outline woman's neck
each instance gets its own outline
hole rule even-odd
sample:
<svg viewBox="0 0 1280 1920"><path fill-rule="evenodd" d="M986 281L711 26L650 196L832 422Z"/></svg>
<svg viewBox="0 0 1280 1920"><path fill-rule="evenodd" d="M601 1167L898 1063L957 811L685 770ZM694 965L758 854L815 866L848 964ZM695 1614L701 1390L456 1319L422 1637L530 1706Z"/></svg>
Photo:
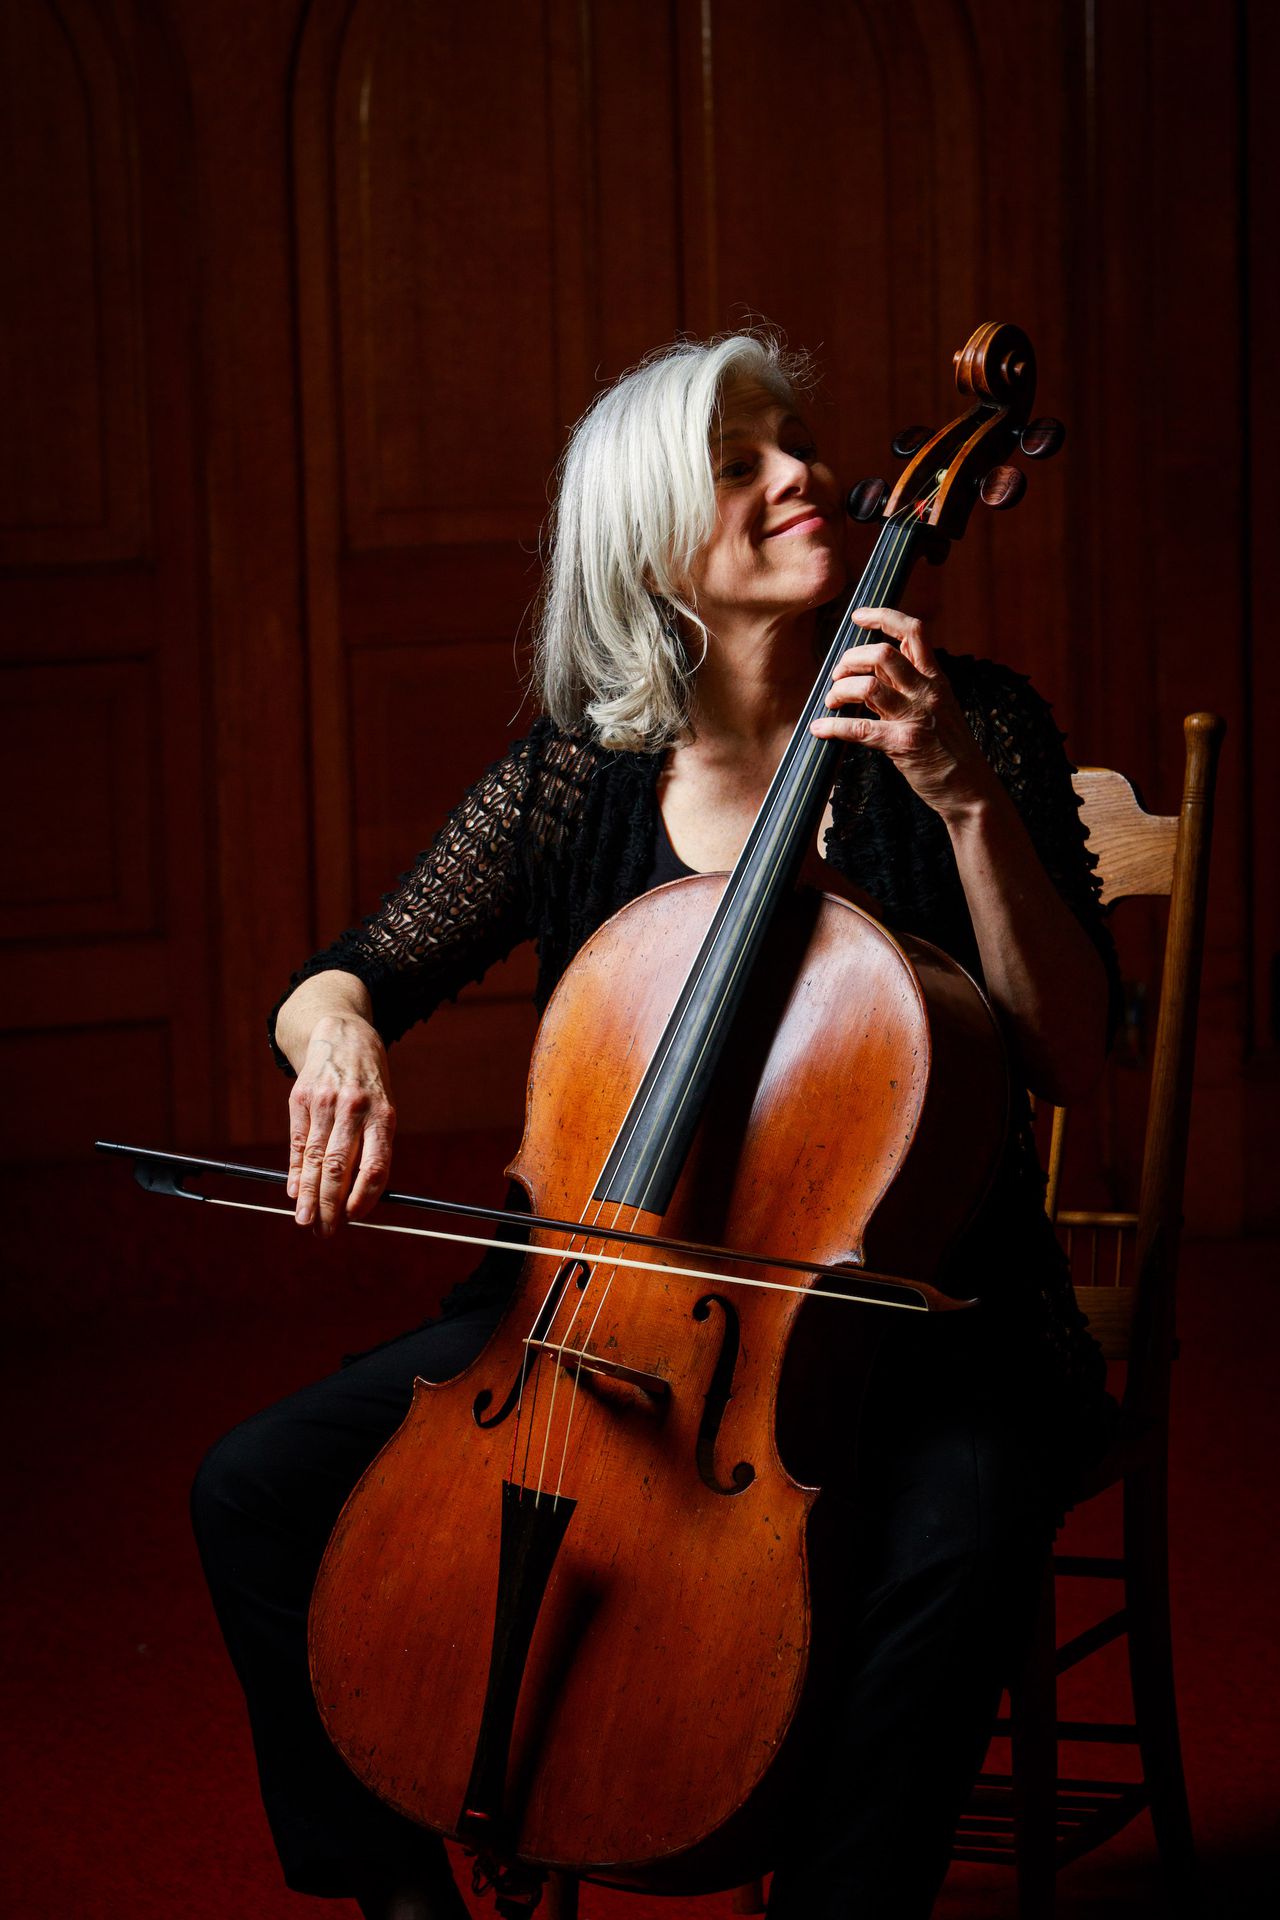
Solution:
<svg viewBox="0 0 1280 1920"><path fill-rule="evenodd" d="M700 752L711 757L766 751L790 735L812 686L816 670L813 653L815 615L808 613L798 618L738 625L728 631L723 623L709 633L705 656L694 679L692 708L693 738Z"/></svg>

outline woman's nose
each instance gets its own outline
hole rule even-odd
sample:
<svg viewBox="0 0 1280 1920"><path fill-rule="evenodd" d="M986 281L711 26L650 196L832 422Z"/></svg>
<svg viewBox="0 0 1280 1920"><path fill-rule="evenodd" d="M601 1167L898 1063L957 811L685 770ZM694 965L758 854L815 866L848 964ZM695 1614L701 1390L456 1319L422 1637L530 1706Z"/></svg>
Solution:
<svg viewBox="0 0 1280 1920"><path fill-rule="evenodd" d="M771 498L783 497L802 488L808 482L809 466L804 460L779 447L773 450L769 458L766 476L767 490Z"/></svg>

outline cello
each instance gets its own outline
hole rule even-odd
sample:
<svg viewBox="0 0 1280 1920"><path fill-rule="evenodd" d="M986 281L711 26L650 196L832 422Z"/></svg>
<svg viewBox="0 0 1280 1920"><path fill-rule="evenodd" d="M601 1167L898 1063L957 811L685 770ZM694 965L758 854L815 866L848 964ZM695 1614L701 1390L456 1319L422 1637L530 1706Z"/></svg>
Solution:
<svg viewBox="0 0 1280 1920"><path fill-rule="evenodd" d="M820 1656L823 1614L817 1483L800 1476L797 1434L816 1425L833 1461L846 1452L829 1402L851 1411L887 1305L940 1313L956 1309L926 1283L980 1195L999 1147L1006 1088L995 1022L961 968L926 944L896 939L854 905L793 886L831 784L837 749L807 731L850 633L838 636L732 875L695 875L632 904L589 940L547 1008L532 1066L524 1140L512 1169L533 1205L532 1242L508 1317L479 1358L454 1382L417 1388L411 1415L356 1488L335 1531L313 1596L311 1642L316 1695L331 1736L358 1775L399 1809L500 1859L689 1891L726 1883L763 1864ZM895 600L918 552L938 558L982 491L989 504L1009 504L1020 475L994 464L1024 428L1035 380L1029 344L1011 328L983 328L957 359L967 413L925 442L880 513L885 525L854 602ZM963 1134L949 1138L946 1112L955 1085L967 1092ZM854 510L878 511L864 484Z"/></svg>

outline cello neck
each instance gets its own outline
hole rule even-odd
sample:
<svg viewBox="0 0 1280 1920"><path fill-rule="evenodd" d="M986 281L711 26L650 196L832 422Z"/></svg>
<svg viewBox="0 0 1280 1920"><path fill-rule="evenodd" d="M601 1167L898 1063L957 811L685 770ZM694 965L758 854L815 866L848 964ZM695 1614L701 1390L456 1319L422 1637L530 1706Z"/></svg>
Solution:
<svg viewBox="0 0 1280 1920"><path fill-rule="evenodd" d="M842 748L838 741L817 738L809 732L811 720L826 712L825 698L844 652L874 637L851 622L850 611L862 605L895 605L918 551L918 529L910 522L886 522L852 596L657 1047L597 1183L594 1198L664 1214L692 1140L710 1082L758 954L781 899L790 891L827 803Z"/></svg>

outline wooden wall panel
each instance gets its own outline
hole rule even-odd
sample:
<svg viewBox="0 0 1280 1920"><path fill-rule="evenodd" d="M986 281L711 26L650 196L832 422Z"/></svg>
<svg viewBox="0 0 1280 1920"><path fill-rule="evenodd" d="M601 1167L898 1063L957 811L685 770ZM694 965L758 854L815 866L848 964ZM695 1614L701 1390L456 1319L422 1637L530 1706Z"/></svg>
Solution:
<svg viewBox="0 0 1280 1920"><path fill-rule="evenodd" d="M156 735L157 701L150 661L0 668L0 810L12 829L0 854L0 939L38 941L105 934L155 932L158 917L155 759L148 746Z"/></svg>
<svg viewBox="0 0 1280 1920"><path fill-rule="evenodd" d="M1068 469L1071 512L1067 590L1074 608L1076 735L1089 758L1126 769L1155 809L1173 812L1181 795L1182 715L1206 704L1226 714L1229 728L1220 777L1188 1207L1200 1225L1221 1227L1244 1216L1241 1072L1247 1018L1242 959L1246 943L1243 855L1247 807L1243 683L1248 644L1244 633L1240 549L1245 502L1236 422L1241 388L1241 303L1246 263L1236 205L1239 47L1235 29L1188 37L1185 9L1081 8L1069 74L1081 110L1071 130L1070 173L1083 195L1068 233L1071 341L1079 370L1078 419ZM1128 943L1127 973L1145 994L1147 1042L1154 1032L1158 921L1148 914ZM1195 123L1223 130L1207 144L1185 137ZM1098 1168L1104 1188L1115 1183L1122 1154ZM1208 632L1214 635L1212 673L1203 672ZM1118 1144L1127 1136L1119 1115L1108 1129ZM1188 297L1191 288L1212 290L1206 300Z"/></svg>
<svg viewBox="0 0 1280 1920"><path fill-rule="evenodd" d="M82 0L56 7L47 0L23 0L0 11L0 116L6 129L0 295L0 416L4 421L8 455L0 467L0 563L24 565L135 558L146 543L148 490L136 151L127 73L93 7Z"/></svg>
<svg viewBox="0 0 1280 1920"><path fill-rule="evenodd" d="M96 1137L143 1143L176 1142L170 1024L167 1020L128 1024L114 1008L110 1025L70 1024L0 1033L0 1081L9 1088L31 1089L35 1097L26 1101L5 1100L0 1125L0 1153L8 1164L50 1159L85 1161Z"/></svg>
<svg viewBox="0 0 1280 1920"><path fill-rule="evenodd" d="M498 9L501 61L457 9L425 9L402 0L367 0L353 12L342 46L334 104L335 242L340 324L346 537L352 548L536 537L545 499L545 476L558 450L555 216L546 7L527 3Z"/></svg>
<svg viewBox="0 0 1280 1920"><path fill-rule="evenodd" d="M288 1091L266 1052L265 1012L312 943L314 862L301 569L302 456L299 444L297 350L293 288L289 105L302 11L300 0L269 0L212 7L204 0L167 0L189 88L200 261L198 356L201 502L193 523L207 555L201 614L208 653L202 708L213 751L205 789L215 912L209 939L218 1050L210 1069L221 1138L279 1142Z"/></svg>
<svg viewBox="0 0 1280 1920"><path fill-rule="evenodd" d="M6 450L0 486L0 680L5 695L3 777L7 844L0 866L0 977L10 1030L3 1043L6 1071L23 1083L5 1148L25 1160L88 1151L94 1130L131 1129L160 1140L213 1134L209 1043L213 997L203 824L207 800L200 695L199 536L193 422L191 205L181 71L161 21L126 0L17 0L0 21L5 136L0 154L5 290L0 306L0 401Z"/></svg>
<svg viewBox="0 0 1280 1920"><path fill-rule="evenodd" d="M1272 135L1276 75L1280 73L1280 11L1256 4L1245 11L1241 51L1240 113L1236 155L1240 170L1240 228L1247 251L1240 436L1246 510L1241 531L1244 602L1242 617L1247 725L1237 736L1236 752L1247 759L1250 786L1247 819L1249 935L1247 961L1250 1006L1244 1112L1247 1217L1275 1229L1280 1223L1280 1183L1276 1178L1276 1117L1280 1104L1280 781L1276 735L1280 717L1280 649L1272 571L1273 529L1280 518L1280 483L1273 451L1280 414L1280 372L1274 348L1280 336L1280 254L1272 239L1280 229L1280 147ZM1214 640L1230 644L1214 619Z"/></svg>

